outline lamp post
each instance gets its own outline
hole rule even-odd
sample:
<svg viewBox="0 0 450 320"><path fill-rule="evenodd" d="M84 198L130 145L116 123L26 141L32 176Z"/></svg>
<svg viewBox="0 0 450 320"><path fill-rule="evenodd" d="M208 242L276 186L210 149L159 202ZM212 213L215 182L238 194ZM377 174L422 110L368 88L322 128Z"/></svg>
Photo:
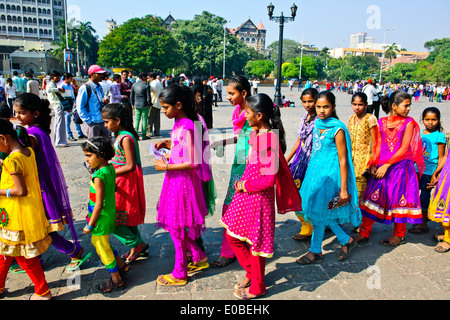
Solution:
<svg viewBox="0 0 450 320"><path fill-rule="evenodd" d="M384 33L383 50L381 63L380 70L379 84L382 80L382 71L384 62L385 54L385 49L386 37L386 33L389 31L393 31L396 29L390 28L389 28L385 30Z"/></svg>
<svg viewBox="0 0 450 320"><path fill-rule="evenodd" d="M274 98L274 102L278 107L282 107L281 83L282 56L283 43L283 39L284 23L287 22L294 21L296 16L298 7L294 3L291 8L291 17L285 17L282 11L281 16L273 16L274 6L271 2L270 5L267 7L270 20L274 20L274 21L279 23L280 27L279 36L279 43L278 62L277 83L276 90Z"/></svg>
<svg viewBox="0 0 450 320"><path fill-rule="evenodd" d="M304 34L302 31L302 42L300 47L301 51L300 63L299 76L299 81L301 84L302 78L302 62L303 56L304 38Z"/></svg>

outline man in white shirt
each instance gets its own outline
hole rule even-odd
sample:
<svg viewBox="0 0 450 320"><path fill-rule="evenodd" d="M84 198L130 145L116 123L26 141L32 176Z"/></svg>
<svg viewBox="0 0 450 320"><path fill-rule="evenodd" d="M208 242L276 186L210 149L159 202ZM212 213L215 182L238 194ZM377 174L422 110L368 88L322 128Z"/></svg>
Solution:
<svg viewBox="0 0 450 320"><path fill-rule="evenodd" d="M160 124L161 106L159 101L159 97L161 92L163 88L162 84L157 79L157 74L151 73L149 77L150 83L150 89L152 105L149 112L147 132L147 136L152 137L160 137ZM154 131L152 130L154 126Z"/></svg>
<svg viewBox="0 0 450 320"><path fill-rule="evenodd" d="M6 87L6 80L3 76L1 72L0 75L0 86L4 88Z"/></svg>
<svg viewBox="0 0 450 320"><path fill-rule="evenodd" d="M258 93L258 83L260 83L260 80L259 82L256 78L252 80L253 95L259 94Z"/></svg>
<svg viewBox="0 0 450 320"><path fill-rule="evenodd" d="M371 114L374 114L378 119L379 115L379 104L377 110L375 110L375 106L374 104L375 98L377 102L378 100L378 92L374 86L373 85L373 80L369 79L367 84L363 87L362 92L366 94L367 95L368 103L367 112Z"/></svg>
<svg viewBox="0 0 450 320"><path fill-rule="evenodd" d="M25 75L28 81L27 82L26 89L27 93L32 93L38 96L40 96L39 83L37 80L33 79L32 75L30 72L26 72Z"/></svg>

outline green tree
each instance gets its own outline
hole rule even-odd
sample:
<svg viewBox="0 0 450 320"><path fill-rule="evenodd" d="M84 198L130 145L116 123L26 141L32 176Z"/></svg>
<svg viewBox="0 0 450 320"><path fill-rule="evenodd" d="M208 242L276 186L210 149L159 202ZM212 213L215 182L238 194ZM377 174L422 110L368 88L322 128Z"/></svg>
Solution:
<svg viewBox="0 0 450 320"><path fill-rule="evenodd" d="M399 52L400 51L396 43L394 43L390 45L385 47L386 52L385 50L384 57L387 59L389 59L391 65L393 59L396 59L397 57L397 52Z"/></svg>
<svg viewBox="0 0 450 320"><path fill-rule="evenodd" d="M428 62L433 63L439 54L446 52L446 51L449 52L450 46L450 38L444 38L442 39L436 39L431 41L427 41L424 45L424 47L430 51L430 54L427 59Z"/></svg>
<svg viewBox="0 0 450 320"><path fill-rule="evenodd" d="M264 79L271 74L272 71L274 71L274 65L273 61L267 60L254 60L252 61L248 61L248 62L245 68L245 74L250 77L253 76Z"/></svg>
<svg viewBox="0 0 450 320"><path fill-rule="evenodd" d="M288 62L282 64L282 77L287 78L298 78L299 72L299 67L298 67L292 63Z"/></svg>
<svg viewBox="0 0 450 320"><path fill-rule="evenodd" d="M158 17L148 15L142 18L134 18L127 21L122 25L111 32L100 42L99 49L99 63L104 66L111 67L118 67L131 68L137 72L155 70L164 71L176 67L181 59L180 50L179 46L171 34L163 24L162 19Z"/></svg>
<svg viewBox="0 0 450 320"><path fill-rule="evenodd" d="M318 75L318 73L315 67L316 64L313 58L308 56L303 56L302 59L302 79L306 79L311 80L317 79ZM292 59L292 63L296 66L298 66L298 71L300 67L300 57L296 58ZM297 74L298 78L299 74Z"/></svg>
<svg viewBox="0 0 450 320"><path fill-rule="evenodd" d="M67 23L67 30L68 46L72 51L75 57L74 62L75 66L77 57L76 50L78 48L80 63L87 65L95 64L97 62L99 45L98 42L98 36L94 34L97 32L92 26L91 21L83 22L73 19ZM60 62L64 62L64 49L66 49L66 30L65 21L63 18L62 20L58 20L56 28L59 34L59 40L53 42L53 44L56 48L52 50L52 55L56 57Z"/></svg>
<svg viewBox="0 0 450 320"><path fill-rule="evenodd" d="M193 20L179 20L173 26L173 35L180 47L182 58L177 64L178 70L191 75L204 75L208 74L222 75L223 71L224 47L224 26L227 20L206 11L203 11L201 15L195 15ZM234 74L244 74L244 68L249 60L258 60L264 58L252 48L248 47L234 36L230 35L226 35L226 48L225 52L226 76L230 76Z"/></svg>

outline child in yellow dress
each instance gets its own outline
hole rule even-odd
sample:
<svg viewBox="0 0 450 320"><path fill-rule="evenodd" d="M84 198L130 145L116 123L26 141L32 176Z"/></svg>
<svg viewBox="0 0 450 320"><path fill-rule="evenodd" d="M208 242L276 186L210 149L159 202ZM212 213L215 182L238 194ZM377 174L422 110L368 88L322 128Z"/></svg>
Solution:
<svg viewBox="0 0 450 320"><path fill-rule="evenodd" d="M48 234L48 224L43 205L35 157L26 129L22 127L15 127L8 120L0 119L0 151L10 155L2 163L2 172L0 184L0 296L6 293L5 285L9 268L14 258L26 272L35 286L35 294L30 299L48 300L52 297L38 256L46 252L51 244L51 238Z"/></svg>

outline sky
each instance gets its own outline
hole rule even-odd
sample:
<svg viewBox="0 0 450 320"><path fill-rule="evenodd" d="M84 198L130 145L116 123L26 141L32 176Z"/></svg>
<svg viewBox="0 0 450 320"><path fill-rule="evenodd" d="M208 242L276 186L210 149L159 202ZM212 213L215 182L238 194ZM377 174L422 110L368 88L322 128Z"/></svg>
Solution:
<svg viewBox="0 0 450 320"><path fill-rule="evenodd" d="M170 14L176 19L192 19L204 10L228 20L227 28L236 28L250 18L256 25L261 21L267 30L266 46L279 39L279 23L270 21L267 12L267 6L272 2L275 7L274 16L291 16L290 9L294 2L299 7L295 21L284 23L284 38L301 42L302 38L320 49L324 48L349 47L351 33L366 32L368 36L375 38L375 43L383 43L386 34L386 43L396 43L410 51L427 52L424 46L425 42L450 36L450 23L449 18L450 0L435 0L429 8L428 1L410 0L353 0L337 1L325 0L321 1L279 0L209 0L205 1L185 0L67 0L69 21L72 17L84 22L90 21L100 39L106 35L106 20L114 19L119 25L132 18L142 17L149 14L158 16L164 19ZM387 28L394 29L386 32Z"/></svg>

